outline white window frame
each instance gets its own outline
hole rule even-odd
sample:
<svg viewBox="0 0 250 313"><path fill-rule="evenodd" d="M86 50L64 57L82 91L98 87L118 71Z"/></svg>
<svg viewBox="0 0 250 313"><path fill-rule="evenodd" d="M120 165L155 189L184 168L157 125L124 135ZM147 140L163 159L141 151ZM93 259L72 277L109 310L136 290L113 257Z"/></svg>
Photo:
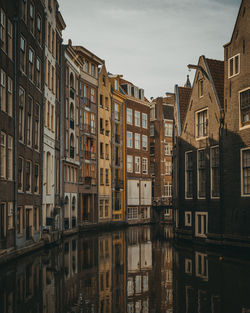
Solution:
<svg viewBox="0 0 250 313"><path fill-rule="evenodd" d="M132 125L133 125L133 110L131 108L127 108L127 124ZM130 117L130 121L129 119Z"/></svg>
<svg viewBox="0 0 250 313"><path fill-rule="evenodd" d="M148 158L142 158L142 174L148 174Z"/></svg>
<svg viewBox="0 0 250 313"><path fill-rule="evenodd" d="M164 145L164 155L167 156L171 156L172 154L172 144L169 142L165 142ZM166 149L167 145L169 148Z"/></svg>
<svg viewBox="0 0 250 313"><path fill-rule="evenodd" d="M198 211L199 212L195 212L195 236L198 237L203 238L207 238L208 228L208 212L204 212ZM206 216L206 225L204 225L204 218L201 219L201 229L204 230L200 233L198 233L198 217L199 215L204 216ZM205 226L205 230L204 228Z"/></svg>
<svg viewBox="0 0 250 313"><path fill-rule="evenodd" d="M208 107L207 107L205 108L204 108L195 112L195 135L196 141L201 140L202 140L208 137L209 130L208 119L209 121L208 111ZM199 114L205 111L206 111L207 111L207 117L206 122L207 120L206 124L207 122L206 129L207 133L206 135L202 134L202 136L199 136Z"/></svg>
<svg viewBox="0 0 250 313"><path fill-rule="evenodd" d="M133 156L131 155L127 155L127 172L129 173L133 173ZM131 164L131 166L129 169L129 164Z"/></svg>
<svg viewBox="0 0 250 313"><path fill-rule="evenodd" d="M192 260L188 258L186 258L185 261L185 273L188 274L192 274ZM191 270L188 269L191 268Z"/></svg>
<svg viewBox="0 0 250 313"><path fill-rule="evenodd" d="M241 197L248 198L250 197L250 194L244 194L244 184L243 169L243 151L247 151L248 149L250 152L250 147L246 148L244 148L240 150L240 160L241 164L240 162L241 170Z"/></svg>
<svg viewBox="0 0 250 313"><path fill-rule="evenodd" d="M136 174L140 174L141 172L141 158L137 156L135 156L135 172ZM139 170L137 170L137 160L139 163L138 162L139 167Z"/></svg>
<svg viewBox="0 0 250 313"><path fill-rule="evenodd" d="M139 133L135 133L134 136L134 149L140 150L141 148L141 137Z"/></svg>
<svg viewBox="0 0 250 313"><path fill-rule="evenodd" d="M190 227L192 226L192 212L190 211L185 211L185 226ZM190 222L189 220L190 217Z"/></svg>
<svg viewBox="0 0 250 313"><path fill-rule="evenodd" d="M250 128L250 122L249 120L249 124L243 125L242 127L242 121L241 106L241 93L242 93L250 89L250 87L249 87L247 88L246 88L242 90L241 89L238 93L239 103L239 130L243 130L249 128Z"/></svg>
<svg viewBox="0 0 250 313"><path fill-rule="evenodd" d="M127 148L133 148L133 133L129 131L127 131ZM131 137L129 140L129 135L131 135Z"/></svg>
<svg viewBox="0 0 250 313"><path fill-rule="evenodd" d="M146 113L142 113L142 128L147 129L148 119L148 115ZM145 122L145 126L144 124Z"/></svg>
<svg viewBox="0 0 250 313"><path fill-rule="evenodd" d="M207 254L202 253L198 252L195 252L195 271L196 277L198 277L206 281L208 280L208 258ZM199 257L203 258L202 259L201 266L201 274L199 271L199 267L198 267L200 263L199 261Z"/></svg>
<svg viewBox="0 0 250 313"><path fill-rule="evenodd" d="M165 163L165 167L166 171L165 174L167 175L171 175L172 173L172 162L168 161Z"/></svg>
<svg viewBox="0 0 250 313"><path fill-rule="evenodd" d="M141 122L140 119L141 121L140 111L134 111L134 126L139 127L141 127Z"/></svg>
<svg viewBox="0 0 250 313"><path fill-rule="evenodd" d="M144 135L142 135L142 150L148 151L148 136Z"/></svg>
<svg viewBox="0 0 250 313"><path fill-rule="evenodd" d="M240 60L240 53L237 54L228 59L228 77L229 79L240 74L241 61ZM235 69L235 60L238 55L239 64L238 62L238 70L239 70L236 74ZM230 75L230 62L233 58L233 75Z"/></svg>
<svg viewBox="0 0 250 313"><path fill-rule="evenodd" d="M173 125L172 123L168 121L169 122L165 122L164 127L164 136L167 137L171 137L172 139L173 133Z"/></svg>

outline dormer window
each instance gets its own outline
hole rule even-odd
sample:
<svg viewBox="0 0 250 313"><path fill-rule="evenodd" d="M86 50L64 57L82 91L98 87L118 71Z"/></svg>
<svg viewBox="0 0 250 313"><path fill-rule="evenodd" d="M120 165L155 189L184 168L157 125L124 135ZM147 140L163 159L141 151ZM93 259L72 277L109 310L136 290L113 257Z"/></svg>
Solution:
<svg viewBox="0 0 250 313"><path fill-rule="evenodd" d="M230 78L234 76L239 74L240 72L240 54L238 54L229 59L228 64L228 78Z"/></svg>

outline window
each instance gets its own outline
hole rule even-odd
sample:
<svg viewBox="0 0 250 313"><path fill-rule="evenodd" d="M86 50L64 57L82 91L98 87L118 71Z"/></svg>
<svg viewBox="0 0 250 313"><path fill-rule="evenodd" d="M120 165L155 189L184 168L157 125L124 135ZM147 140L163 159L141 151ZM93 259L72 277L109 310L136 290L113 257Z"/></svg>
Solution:
<svg viewBox="0 0 250 313"><path fill-rule="evenodd" d="M3 51L6 51L6 16L3 10L1 8L0 11L0 44L2 45L0 45Z"/></svg>
<svg viewBox="0 0 250 313"><path fill-rule="evenodd" d="M241 154L242 180L242 195L245 196L250 196L250 149L244 149L246 150L241 150Z"/></svg>
<svg viewBox="0 0 250 313"><path fill-rule="evenodd" d="M9 180L13 180L13 137L12 137L8 135L8 161L7 172L7 176Z"/></svg>
<svg viewBox="0 0 250 313"><path fill-rule="evenodd" d="M135 156L135 173L140 174L141 170L140 169L140 157Z"/></svg>
<svg viewBox="0 0 250 313"><path fill-rule="evenodd" d="M32 82L34 79L34 53L32 49L29 49L29 69L28 76L29 74L29 78Z"/></svg>
<svg viewBox="0 0 250 313"><path fill-rule="evenodd" d="M55 58L55 32L56 31L52 30L52 54Z"/></svg>
<svg viewBox="0 0 250 313"><path fill-rule="evenodd" d="M119 110L119 106L116 102L115 105L115 120L119 121L120 119Z"/></svg>
<svg viewBox="0 0 250 313"><path fill-rule="evenodd" d="M33 100L29 95L28 99L28 103L27 126L27 145L30 146L32 145L32 133L33 129L32 124L32 118L33 104Z"/></svg>
<svg viewBox="0 0 250 313"><path fill-rule="evenodd" d="M8 78L8 99L7 103L8 103L6 110L7 113L11 116L12 116L13 108L13 82L11 78L9 76Z"/></svg>
<svg viewBox="0 0 250 313"><path fill-rule="evenodd" d="M228 64L229 68L228 66L228 78L230 78L234 76L239 74L240 70L240 54L238 54L229 59Z"/></svg>
<svg viewBox="0 0 250 313"><path fill-rule="evenodd" d="M192 212L185 212L185 226L191 227L192 225Z"/></svg>
<svg viewBox="0 0 250 313"><path fill-rule="evenodd" d="M37 149L39 148L39 139L40 135L39 137L40 126L39 128L40 124L40 106L37 102L35 112L35 118L34 135L34 148Z"/></svg>
<svg viewBox="0 0 250 313"><path fill-rule="evenodd" d="M54 105L51 105L51 124L50 122L51 127L51 131L54 132Z"/></svg>
<svg viewBox="0 0 250 313"><path fill-rule="evenodd" d="M188 200L189 199L193 198L193 157L192 152L186 152L185 155L185 196Z"/></svg>
<svg viewBox="0 0 250 313"><path fill-rule="evenodd" d="M148 159L146 158L142 158L142 173L144 174L148 174Z"/></svg>
<svg viewBox="0 0 250 313"><path fill-rule="evenodd" d="M89 62L85 60L85 72L88 73L89 73Z"/></svg>
<svg viewBox="0 0 250 313"><path fill-rule="evenodd" d="M1 169L0 167L1 172L0 173L0 177L5 179L6 177L6 157L7 151L6 134L3 132L1 132L0 135L0 163Z"/></svg>
<svg viewBox="0 0 250 313"><path fill-rule="evenodd" d="M35 34L34 33L34 7L32 3L30 3L30 9L29 11L30 15L29 13L30 19L30 29L31 33Z"/></svg>
<svg viewBox="0 0 250 313"><path fill-rule="evenodd" d="M133 171L133 156L129 155L127 155L127 172L132 173Z"/></svg>
<svg viewBox="0 0 250 313"><path fill-rule="evenodd" d="M95 134L96 128L95 114L91 113L91 122L90 120L91 132L93 134Z"/></svg>
<svg viewBox="0 0 250 313"><path fill-rule="evenodd" d="M41 89L41 62L39 58L37 58L36 61L36 84L39 89Z"/></svg>
<svg viewBox="0 0 250 313"><path fill-rule="evenodd" d="M13 208L13 204L14 203L10 202L8 204L8 230L13 229L14 227Z"/></svg>
<svg viewBox="0 0 250 313"><path fill-rule="evenodd" d="M127 147L129 148L133 148L133 136L132 132L127 131Z"/></svg>
<svg viewBox="0 0 250 313"><path fill-rule="evenodd" d="M148 137L146 135L142 135L142 149L146 151L148 150Z"/></svg>
<svg viewBox="0 0 250 313"><path fill-rule="evenodd" d="M197 153L197 167L198 171L197 175L198 181L198 198L205 198L206 192L206 174L205 167L206 163L205 156L205 151L204 149L202 150L198 150Z"/></svg>
<svg viewBox="0 0 250 313"><path fill-rule="evenodd" d="M18 207L17 210L17 226L16 224L17 229L17 233L20 234L23 232L23 209L22 207Z"/></svg>
<svg viewBox="0 0 250 313"><path fill-rule="evenodd" d="M91 102L94 103L95 103L95 89L92 88L90 89L91 93Z"/></svg>
<svg viewBox="0 0 250 313"><path fill-rule="evenodd" d="M21 192L23 191L23 160L24 159L20 158L18 160L18 191Z"/></svg>
<svg viewBox="0 0 250 313"><path fill-rule="evenodd" d="M50 194L51 182L51 156L50 152L47 152L46 157L46 194Z"/></svg>
<svg viewBox="0 0 250 313"><path fill-rule="evenodd" d="M91 74L94 78L95 76L95 65L93 64L91 64Z"/></svg>
<svg viewBox="0 0 250 313"><path fill-rule="evenodd" d="M172 173L172 162L165 162L165 166L166 170L165 172L167 175L171 175Z"/></svg>
<svg viewBox="0 0 250 313"><path fill-rule="evenodd" d="M167 155L172 155L172 144L170 143L165 143L164 146L164 154Z"/></svg>
<svg viewBox="0 0 250 313"><path fill-rule="evenodd" d="M39 193L39 165L37 164L35 164L34 169L34 191L35 193Z"/></svg>
<svg viewBox="0 0 250 313"><path fill-rule="evenodd" d="M140 127L140 112L136 111L134 113L135 124L134 122L135 126Z"/></svg>
<svg viewBox="0 0 250 313"><path fill-rule="evenodd" d="M27 192L31 192L31 163L30 161L26 161L26 190Z"/></svg>
<svg viewBox="0 0 250 313"><path fill-rule="evenodd" d="M47 84L49 89L51 89L51 64L48 60L47 78Z"/></svg>
<svg viewBox="0 0 250 313"><path fill-rule="evenodd" d="M196 138L202 138L207 136L208 134L208 124L207 109L197 112L196 113Z"/></svg>
<svg viewBox="0 0 250 313"><path fill-rule="evenodd" d="M132 119L132 109L128 108L127 109L127 124L133 125L131 124L133 124Z"/></svg>
<svg viewBox="0 0 250 313"><path fill-rule="evenodd" d="M172 137L173 131L173 124L171 123L165 123L165 136L170 137Z"/></svg>
<svg viewBox="0 0 250 313"><path fill-rule="evenodd" d="M24 141L24 116L25 98L25 94L24 90L20 87L19 92L19 139L20 141Z"/></svg>
<svg viewBox="0 0 250 313"><path fill-rule="evenodd" d="M195 255L195 262L196 272L196 276L201 278L205 280L209 279L208 278L208 261L207 254L203 254L203 253L196 252ZM200 295L201 294L197 295L200 296ZM199 299L198 301L200 302ZM200 290L199 291L200 293Z"/></svg>
<svg viewBox="0 0 250 313"><path fill-rule="evenodd" d="M219 160L219 147L212 147L211 150L210 154L211 170L211 197L214 198L218 198L220 195L220 179Z"/></svg>
<svg viewBox="0 0 250 313"><path fill-rule="evenodd" d="M20 39L20 67L21 71L25 73L26 71L26 43L24 38L22 36Z"/></svg>
<svg viewBox="0 0 250 313"><path fill-rule="evenodd" d="M195 215L195 235L198 237L205 237L207 236L208 222L208 213L206 212L196 212Z"/></svg>
<svg viewBox="0 0 250 313"><path fill-rule="evenodd" d="M104 185L104 173L103 170L104 172L103 168L100 168L100 184L103 185Z"/></svg>
<svg viewBox="0 0 250 313"><path fill-rule="evenodd" d="M128 220L134 219L138 219L138 208L136 207L129 208L128 206Z"/></svg>
<svg viewBox="0 0 250 313"><path fill-rule="evenodd" d="M170 184L169 182L165 184L164 187L164 196L169 198L170 197L172 196L172 184Z"/></svg>
<svg viewBox="0 0 250 313"><path fill-rule="evenodd" d="M150 174L153 176L155 176L155 163L151 162L150 163Z"/></svg>
<svg viewBox="0 0 250 313"><path fill-rule="evenodd" d="M0 89L0 100L1 102L0 101L1 110L5 112L6 112L6 73L2 70L1 71Z"/></svg>
<svg viewBox="0 0 250 313"><path fill-rule="evenodd" d="M39 43L41 43L41 17L39 16L37 16L37 38Z"/></svg>
<svg viewBox="0 0 250 313"><path fill-rule="evenodd" d="M154 135L154 124L150 124L150 137L153 137Z"/></svg>
<svg viewBox="0 0 250 313"><path fill-rule="evenodd" d="M247 89L247 90L240 92L240 108L241 122L241 126L250 125L250 89Z"/></svg>
<svg viewBox="0 0 250 313"><path fill-rule="evenodd" d="M48 31L48 35L47 39L48 41L47 43L48 47L48 48L51 52L51 26L49 22L48 25L48 29L47 27Z"/></svg>
<svg viewBox="0 0 250 313"><path fill-rule="evenodd" d="M188 274L192 274L192 260L190 259L185 259L185 273Z"/></svg>
<svg viewBox="0 0 250 313"><path fill-rule="evenodd" d="M135 149L140 149L141 148L140 145L140 134L136 133L135 133L134 137L135 135L135 140L134 138L135 142Z"/></svg>
<svg viewBox="0 0 250 313"><path fill-rule="evenodd" d="M148 115L144 113L142 113L142 127L146 129L147 127L147 117Z"/></svg>
<svg viewBox="0 0 250 313"><path fill-rule="evenodd" d="M105 169L106 179L106 186L109 186L109 170L107 169Z"/></svg>
<svg viewBox="0 0 250 313"><path fill-rule="evenodd" d="M27 12L27 0L23 0L19 1L21 2L21 17L24 21L25 22L26 22Z"/></svg>
<svg viewBox="0 0 250 313"><path fill-rule="evenodd" d="M7 41L8 49L8 55L11 60L13 57L13 26L10 20L8 18L8 37Z"/></svg>
<svg viewBox="0 0 250 313"><path fill-rule="evenodd" d="M199 97L203 97L204 95L204 80L202 79L201 78L198 82L198 91Z"/></svg>
<svg viewBox="0 0 250 313"><path fill-rule="evenodd" d="M104 200L100 200L99 207L99 217L102 218L103 216L103 204Z"/></svg>

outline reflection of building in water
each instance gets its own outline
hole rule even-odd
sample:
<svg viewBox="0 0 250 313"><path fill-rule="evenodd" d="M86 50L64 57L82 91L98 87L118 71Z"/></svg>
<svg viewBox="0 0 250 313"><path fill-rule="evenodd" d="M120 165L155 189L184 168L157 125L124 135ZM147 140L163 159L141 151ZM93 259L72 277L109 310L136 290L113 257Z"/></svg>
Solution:
<svg viewBox="0 0 250 313"><path fill-rule="evenodd" d="M125 235L123 230L118 232L114 232L112 236L113 236L113 241L112 264L113 268L112 273L112 312L115 313L126 312L126 250Z"/></svg>
<svg viewBox="0 0 250 313"><path fill-rule="evenodd" d="M152 269L152 244L150 240L150 227L141 228L135 227L137 228L130 228L127 233L127 273L127 313L138 312L142 312L144 313L149 312L149 274Z"/></svg>
<svg viewBox="0 0 250 313"><path fill-rule="evenodd" d="M102 313L107 312L111 312L112 294L112 286L111 282L112 274L112 235L110 234L108 235L100 236L98 239L98 257L99 255L98 262L98 272L99 294L99 312Z"/></svg>
<svg viewBox="0 0 250 313"><path fill-rule="evenodd" d="M172 247L170 242L165 242L157 241L153 243L153 269L151 273L150 286L150 296L152 302L150 305L151 311L160 313L161 312L172 312L173 308L173 264Z"/></svg>
<svg viewBox="0 0 250 313"><path fill-rule="evenodd" d="M82 300L81 307L82 305L83 312L97 312L98 303L97 274L98 255L97 244L97 237L91 237L87 239L83 238L79 238L79 273L78 277L80 289L80 293L79 296Z"/></svg>

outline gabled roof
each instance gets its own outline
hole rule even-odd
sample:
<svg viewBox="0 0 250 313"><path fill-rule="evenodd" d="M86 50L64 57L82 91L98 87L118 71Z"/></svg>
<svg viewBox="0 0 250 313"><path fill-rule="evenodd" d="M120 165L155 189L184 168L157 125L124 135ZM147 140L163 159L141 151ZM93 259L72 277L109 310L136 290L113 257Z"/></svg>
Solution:
<svg viewBox="0 0 250 313"><path fill-rule="evenodd" d="M192 91L192 88L186 87L179 87L177 84L176 89L176 95L177 113L177 117L178 121L177 125L179 130L179 134L180 134L183 127L186 115L188 108L191 95Z"/></svg>
<svg viewBox="0 0 250 313"><path fill-rule="evenodd" d="M206 58L207 65L208 65L211 76L220 102L221 107L223 108L224 104L224 61L222 61L211 59Z"/></svg>

